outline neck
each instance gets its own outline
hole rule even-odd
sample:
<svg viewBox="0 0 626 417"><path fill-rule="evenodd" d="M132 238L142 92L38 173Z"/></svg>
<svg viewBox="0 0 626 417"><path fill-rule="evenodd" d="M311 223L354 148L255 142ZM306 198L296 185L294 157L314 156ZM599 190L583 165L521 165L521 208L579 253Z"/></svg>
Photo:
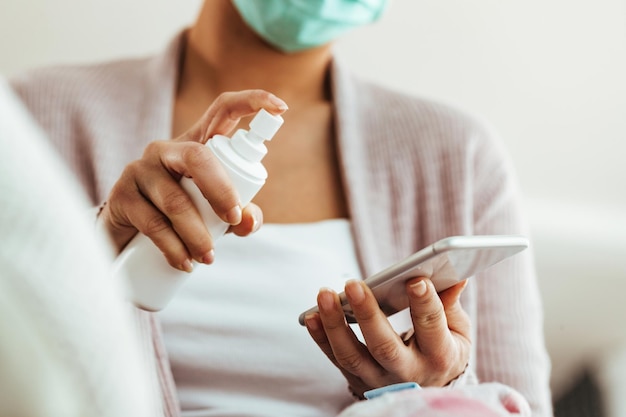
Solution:
<svg viewBox="0 0 626 417"><path fill-rule="evenodd" d="M247 26L229 0L206 0L196 22L188 32L179 83L178 95L191 97L207 105L221 92L248 89L263 89L271 92L285 100L293 108L294 104L315 101L329 101L329 93L326 81L327 70L331 58L330 45L320 47L293 54L281 53L267 44Z"/></svg>

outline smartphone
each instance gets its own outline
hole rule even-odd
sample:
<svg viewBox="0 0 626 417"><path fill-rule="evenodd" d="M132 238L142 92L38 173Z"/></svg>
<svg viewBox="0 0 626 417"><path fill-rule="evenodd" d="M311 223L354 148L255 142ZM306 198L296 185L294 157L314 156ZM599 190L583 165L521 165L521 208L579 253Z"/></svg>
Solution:
<svg viewBox="0 0 626 417"><path fill-rule="evenodd" d="M409 307L409 301L404 289L406 281L415 277L425 277L431 279L438 293L471 276L525 249L530 245L527 237L516 235L478 235L476 236L453 236L442 239L424 248L400 261L365 279L365 283L370 287L382 311L388 316L405 309ZM356 322L344 292L339 297L348 322L352 324ZM304 326L304 316L319 311L316 305L298 316L300 324Z"/></svg>

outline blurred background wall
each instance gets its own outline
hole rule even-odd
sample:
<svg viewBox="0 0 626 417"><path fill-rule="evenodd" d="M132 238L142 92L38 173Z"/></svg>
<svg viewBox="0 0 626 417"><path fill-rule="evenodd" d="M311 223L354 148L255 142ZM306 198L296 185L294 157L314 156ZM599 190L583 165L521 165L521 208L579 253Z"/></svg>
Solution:
<svg viewBox="0 0 626 417"><path fill-rule="evenodd" d="M626 416L626 304L623 300L626 289L626 0L478 0L392 0L390 9L381 21L347 36L337 47L357 73L396 89L445 101L486 117L500 133L515 162L526 199L546 311L546 336L554 364L553 385L555 398L566 392L582 373L589 370L602 388L608 415ZM61 63L80 63L153 53L161 49L173 34L192 22L201 0L3 0L0 9L0 71L5 77L31 67Z"/></svg>

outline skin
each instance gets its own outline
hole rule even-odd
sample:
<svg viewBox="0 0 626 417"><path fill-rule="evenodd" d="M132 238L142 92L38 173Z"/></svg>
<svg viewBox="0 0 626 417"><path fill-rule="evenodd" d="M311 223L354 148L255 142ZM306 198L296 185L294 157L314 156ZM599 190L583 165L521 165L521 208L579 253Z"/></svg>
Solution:
<svg viewBox="0 0 626 417"><path fill-rule="evenodd" d="M172 140L155 142L149 145L140 159L129 164L112 190L100 218L120 251L138 231L147 235L160 249L172 267L191 272L191 258L208 265L214 260L213 241L191 201L177 181L184 176L192 179L220 217L231 224L231 231L242 236L252 233L265 221L273 223L300 223L349 217L336 154L328 71L331 55L331 44L292 54L284 54L269 46L247 27L228 0L206 0L194 25L187 32L173 114ZM422 385L445 385L464 371L470 351L470 322L458 301L464 282L438 295L429 280L418 278L407 283L415 335L402 338L393 330L366 286L356 281L347 282L345 289L367 343L360 344L341 315L337 294L327 289L321 289L318 298L320 313L306 317L307 329L317 344L345 376L354 392L360 395L366 390L401 381L415 381ZM284 116L285 122L268 146L269 151L263 162L268 171L268 181L250 205L240 208L238 196L220 165L202 144L215 134L231 134L236 127L246 128L250 118L261 108Z"/></svg>

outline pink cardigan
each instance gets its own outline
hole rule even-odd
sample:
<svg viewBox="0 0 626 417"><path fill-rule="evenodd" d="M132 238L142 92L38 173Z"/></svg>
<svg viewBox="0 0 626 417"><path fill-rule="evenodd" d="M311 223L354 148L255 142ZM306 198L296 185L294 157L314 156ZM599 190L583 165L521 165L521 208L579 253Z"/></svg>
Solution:
<svg viewBox="0 0 626 417"><path fill-rule="evenodd" d="M494 133L485 122L449 106L391 91L356 78L336 59L331 68L340 165L362 273L366 276L441 238L452 235L485 234L528 234L520 204L520 197L511 161ZM174 39L163 54L151 58L121 61L85 67L67 67L36 70L13 79L12 84L82 183L95 206L103 201L127 163L139 157L148 141L169 138L181 36ZM473 351L468 372L473 373L483 382L497 381L515 388L527 398L535 416L552 416L549 383L550 364L544 345L541 304L531 251L527 250L471 279L462 297L462 302L473 323ZM156 318L149 313L141 313L143 329L151 343L146 344L147 353L155 355L164 395L165 416L179 416L175 388Z"/></svg>

